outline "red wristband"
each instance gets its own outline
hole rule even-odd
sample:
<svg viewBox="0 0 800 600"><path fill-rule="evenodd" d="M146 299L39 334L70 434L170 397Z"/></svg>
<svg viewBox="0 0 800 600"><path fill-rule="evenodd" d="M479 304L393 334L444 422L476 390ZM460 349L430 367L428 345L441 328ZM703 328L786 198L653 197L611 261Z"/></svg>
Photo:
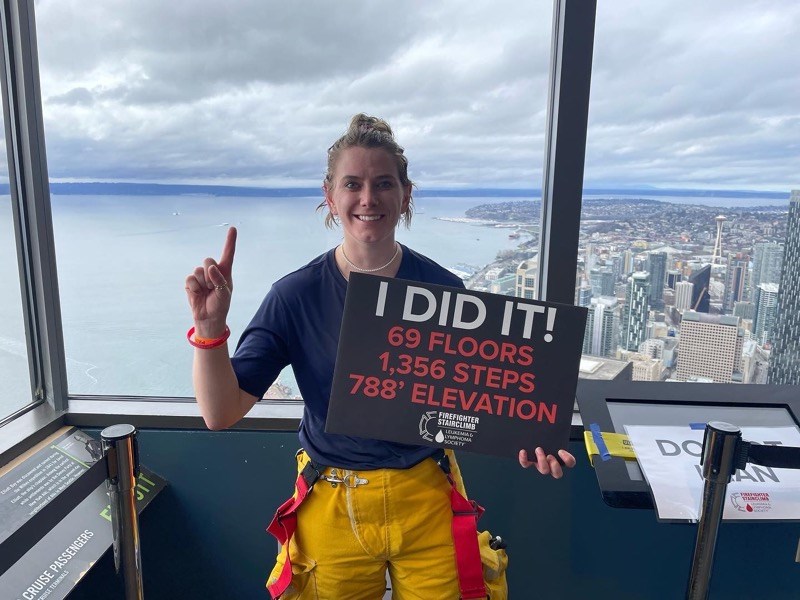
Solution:
<svg viewBox="0 0 800 600"><path fill-rule="evenodd" d="M195 335L195 327L191 327L187 333L187 339L192 346L201 349L211 349L223 345L229 337L231 332L228 326L226 325L223 335L218 338L209 339L205 338L200 338Z"/></svg>

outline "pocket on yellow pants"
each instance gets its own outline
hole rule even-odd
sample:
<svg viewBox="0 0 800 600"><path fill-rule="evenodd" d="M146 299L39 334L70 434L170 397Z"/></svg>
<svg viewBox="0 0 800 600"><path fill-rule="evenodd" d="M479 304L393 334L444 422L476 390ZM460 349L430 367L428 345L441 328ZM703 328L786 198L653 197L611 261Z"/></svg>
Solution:
<svg viewBox="0 0 800 600"><path fill-rule="evenodd" d="M483 569L484 581L491 600L507 600L508 592L507 593L506 571L508 562L508 558L505 549L500 549L496 550L491 548L490 543L492 537L488 531L479 532L478 539L481 558Z"/></svg>
<svg viewBox="0 0 800 600"><path fill-rule="evenodd" d="M318 598L315 574L316 561L299 551L295 543L291 540L289 549L292 571L292 580L284 593L280 596L280 600L317 600ZM271 573L268 582L269 586L279 577L285 562L285 552L281 551L277 557L276 564Z"/></svg>

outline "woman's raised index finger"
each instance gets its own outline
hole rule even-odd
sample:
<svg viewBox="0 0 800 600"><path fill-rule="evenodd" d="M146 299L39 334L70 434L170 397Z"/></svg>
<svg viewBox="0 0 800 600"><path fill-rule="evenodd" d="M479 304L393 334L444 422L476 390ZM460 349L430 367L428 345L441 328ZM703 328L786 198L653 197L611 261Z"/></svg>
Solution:
<svg viewBox="0 0 800 600"><path fill-rule="evenodd" d="M237 231L235 227L230 227L228 230L221 257L218 264L227 268L230 269L232 265L235 251L237 235Z"/></svg>

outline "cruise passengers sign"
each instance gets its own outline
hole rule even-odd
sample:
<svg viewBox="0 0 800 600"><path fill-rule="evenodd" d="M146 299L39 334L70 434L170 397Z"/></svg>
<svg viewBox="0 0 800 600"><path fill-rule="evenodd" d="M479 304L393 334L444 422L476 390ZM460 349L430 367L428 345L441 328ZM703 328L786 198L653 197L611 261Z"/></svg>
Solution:
<svg viewBox="0 0 800 600"><path fill-rule="evenodd" d="M549 454L567 446L586 317L586 308L536 301L450 287L351 273L349 282L327 422L325 431L411 444L441 446L515 458L520 449L532 450L541 445Z"/></svg>
<svg viewBox="0 0 800 600"><path fill-rule="evenodd" d="M62 519L45 532L35 521L49 504L88 471L103 456L101 443L79 429L65 426L46 438L33 448L0 469L0 599L5 600L63 600L74 589L112 544L111 508L105 481L82 500ZM142 466L136 480L136 510L140 513L167 484L161 477ZM36 538L36 531L44 535L20 557L11 562L17 548Z"/></svg>

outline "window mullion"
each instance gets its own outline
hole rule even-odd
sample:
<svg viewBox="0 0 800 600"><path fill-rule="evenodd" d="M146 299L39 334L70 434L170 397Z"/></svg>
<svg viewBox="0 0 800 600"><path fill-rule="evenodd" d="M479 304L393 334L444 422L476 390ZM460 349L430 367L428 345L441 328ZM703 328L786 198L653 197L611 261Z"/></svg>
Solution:
<svg viewBox="0 0 800 600"><path fill-rule="evenodd" d="M540 244L540 268L537 297L542 300L574 304L574 298L586 141L596 7L596 0L555 0L550 73L550 89L548 95L548 116L545 145Z"/></svg>
<svg viewBox="0 0 800 600"><path fill-rule="evenodd" d="M2 85L10 190L14 214L28 350L34 401L45 400L58 410L66 409L67 386L50 200L38 66L33 0L4 0L2 10L3 62Z"/></svg>

